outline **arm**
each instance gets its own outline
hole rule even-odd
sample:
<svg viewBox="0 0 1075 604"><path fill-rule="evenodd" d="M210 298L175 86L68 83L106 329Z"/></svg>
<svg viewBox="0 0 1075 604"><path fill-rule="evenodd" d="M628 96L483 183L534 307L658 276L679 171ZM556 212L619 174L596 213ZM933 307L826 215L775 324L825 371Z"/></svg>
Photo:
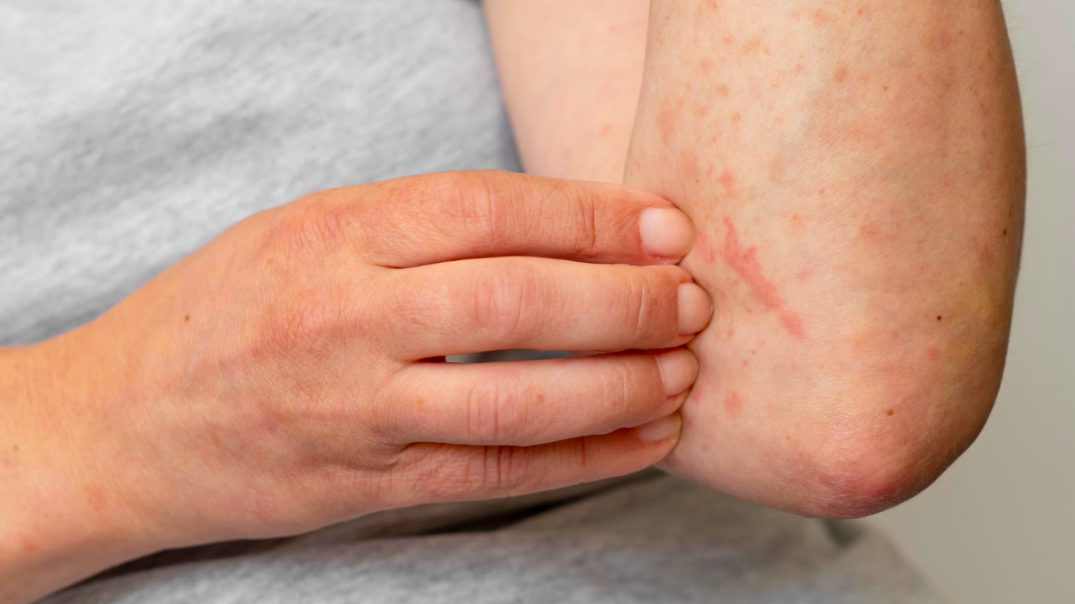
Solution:
<svg viewBox="0 0 1075 604"><path fill-rule="evenodd" d="M502 84L524 167L530 174L621 183L641 84L649 0L488 0L484 3Z"/></svg>
<svg viewBox="0 0 1075 604"><path fill-rule="evenodd" d="M1022 229L1025 174L1019 99L1004 25L998 2L790 0L766 4L735 1L657 0L652 5L643 87L626 172L626 183L662 194L684 209L699 227L697 244L683 265L713 294L717 310L713 323L692 345L702 364L699 380L683 408L684 432L665 468L736 495L801 514L834 517L864 516L900 502L928 485L972 443L983 425L997 393L1006 349Z"/></svg>

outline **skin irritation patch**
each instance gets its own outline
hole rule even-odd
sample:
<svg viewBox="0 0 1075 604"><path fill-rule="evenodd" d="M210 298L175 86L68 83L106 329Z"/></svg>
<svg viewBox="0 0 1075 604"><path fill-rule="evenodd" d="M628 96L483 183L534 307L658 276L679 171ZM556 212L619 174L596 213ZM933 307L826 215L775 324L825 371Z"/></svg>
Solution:
<svg viewBox="0 0 1075 604"><path fill-rule="evenodd" d="M725 396L724 403L724 409L728 415L734 418L739 414L742 408L743 402L741 397L737 391L732 391Z"/></svg>
<svg viewBox="0 0 1075 604"><path fill-rule="evenodd" d="M735 271L749 288L756 299L764 306L778 312L781 321L788 333L799 338L805 337L803 323L800 317L786 307L786 303L775 285L764 275L756 256L756 247L743 248L740 243L737 231L730 217L726 216L722 218L727 231L721 255L726 264Z"/></svg>

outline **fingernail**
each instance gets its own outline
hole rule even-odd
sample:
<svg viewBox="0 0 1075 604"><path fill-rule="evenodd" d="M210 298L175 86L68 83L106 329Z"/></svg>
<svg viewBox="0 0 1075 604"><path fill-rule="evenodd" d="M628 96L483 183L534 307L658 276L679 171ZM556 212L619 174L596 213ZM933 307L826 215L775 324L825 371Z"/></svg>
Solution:
<svg viewBox="0 0 1075 604"><path fill-rule="evenodd" d="M678 289L678 318L679 334L684 335L698 333L708 325L713 313L712 300L706 291L696 284L688 282L680 285Z"/></svg>
<svg viewBox="0 0 1075 604"><path fill-rule="evenodd" d="M637 428L637 437L644 442L653 442L664 441L675 435L679 432L681 425L681 419L678 413L645 424Z"/></svg>
<svg viewBox="0 0 1075 604"><path fill-rule="evenodd" d="M695 382L698 371L698 364L694 355L686 349L678 349L658 355L656 358L666 397L678 395L686 390Z"/></svg>
<svg viewBox="0 0 1075 604"><path fill-rule="evenodd" d="M680 258L688 253L693 243L694 228L688 217L678 210L669 208L650 208L643 211L639 219L642 245L644 250L653 256L667 258Z"/></svg>

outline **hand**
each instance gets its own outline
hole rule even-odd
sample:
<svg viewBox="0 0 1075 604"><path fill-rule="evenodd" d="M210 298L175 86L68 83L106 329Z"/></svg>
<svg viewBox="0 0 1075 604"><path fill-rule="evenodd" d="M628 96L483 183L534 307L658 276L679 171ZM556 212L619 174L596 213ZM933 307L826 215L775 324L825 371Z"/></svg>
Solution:
<svg viewBox="0 0 1075 604"><path fill-rule="evenodd" d="M444 355L512 348L615 351L677 348L709 322L711 301L674 262L689 249L692 229L686 217L658 197L616 186L551 180L506 173L477 172L428 175L323 192L246 219L166 271L66 340L109 393L91 407L63 409L71 462L114 497L122 511L158 549L227 539L289 535L382 509L428 502L508 496L624 474L652 465L672 449L680 423L675 413L698 370L692 354L680 348L659 354L634 352L554 360L466 365L440 362Z"/></svg>

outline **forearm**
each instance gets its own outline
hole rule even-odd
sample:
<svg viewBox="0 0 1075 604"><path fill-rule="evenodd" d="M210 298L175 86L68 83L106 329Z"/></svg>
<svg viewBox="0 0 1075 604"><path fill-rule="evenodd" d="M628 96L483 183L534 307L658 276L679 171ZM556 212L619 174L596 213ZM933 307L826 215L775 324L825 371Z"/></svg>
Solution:
<svg viewBox="0 0 1075 604"><path fill-rule="evenodd" d="M150 550L139 535L138 525L123 501L116 480L122 477L103 474L97 464L109 446L107 428L99 434L100 442L88 443L70 424L77 406L93 406L93 398L104 393L104 373L88 374L77 368L79 354L62 341L53 340L32 346L0 349L0 386L3 421L0 425L0 550L0 604L28 602Z"/></svg>
<svg viewBox="0 0 1075 604"><path fill-rule="evenodd" d="M488 0L484 2L502 84L524 168L528 173L556 177L621 183L641 83L649 0Z"/></svg>
<svg viewBox="0 0 1075 604"><path fill-rule="evenodd" d="M684 438L667 467L747 498L806 514L840 516L870 513L904 499L926 486L974 440L990 411L1003 368L1022 229L1024 165L1019 99L1004 25L998 2L794 0L771 3L654 0L643 88L625 182L672 198L700 227L699 241L685 265L714 296L718 310L712 325L695 343L704 369L684 412Z"/></svg>

